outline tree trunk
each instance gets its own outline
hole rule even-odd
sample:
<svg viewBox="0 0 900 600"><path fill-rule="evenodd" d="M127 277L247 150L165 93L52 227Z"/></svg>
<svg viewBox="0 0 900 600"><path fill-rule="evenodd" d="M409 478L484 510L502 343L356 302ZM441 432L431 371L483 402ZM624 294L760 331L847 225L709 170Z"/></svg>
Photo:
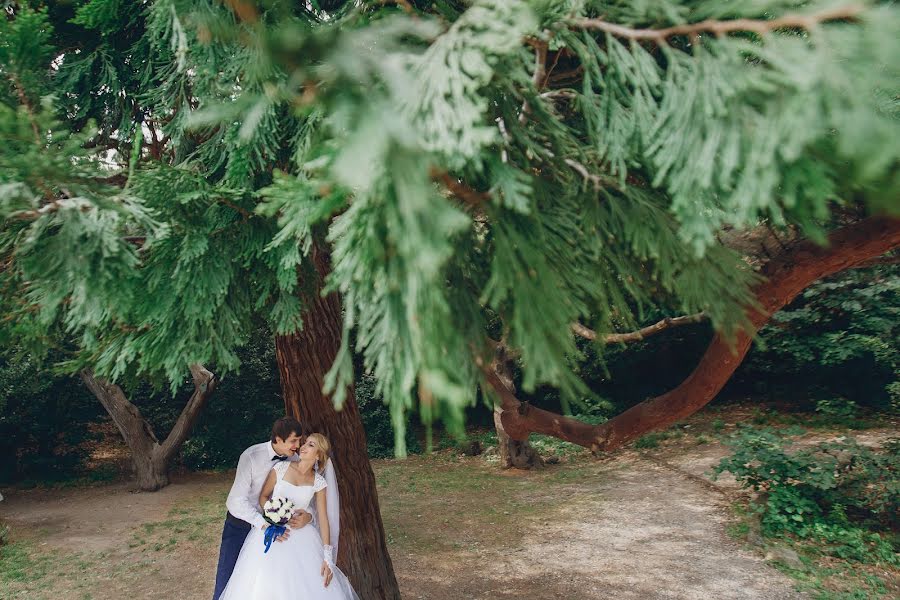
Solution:
<svg viewBox="0 0 900 600"><path fill-rule="evenodd" d="M322 297L319 293L328 270L328 256L314 248L314 258L319 275L316 293L306 300L309 304L302 331L288 335L276 336L276 352L287 414L298 418L309 430L322 433L331 441L341 499L340 519L341 523L337 564L347 574L360 598L383 599L400 599L400 594L387 548L378 500L375 477L368 458L365 433L352 389L348 390L342 411L336 411L331 399L322 392L325 376L336 356L341 340L342 331L341 304L337 293Z"/></svg>
<svg viewBox="0 0 900 600"><path fill-rule="evenodd" d="M494 422L498 440L498 446L501 468L510 468L529 469L544 466L543 460L527 439L523 440L514 439L507 434L502 424L502 403L495 403L494 412ZM507 351L503 344L498 344L495 349L495 358L492 366L498 378L511 392L515 394L515 389Z"/></svg>
<svg viewBox="0 0 900 600"><path fill-rule="evenodd" d="M218 381L213 374L200 365L191 365L191 371L195 387L194 391L167 438L160 444L152 428L135 405L128 400L119 386L96 376L88 368L80 372L81 379L106 409L119 430L130 450L139 489L143 491L156 491L169 484L169 468L172 460L189 435L191 429L209 398L216 388Z"/></svg>
<svg viewBox="0 0 900 600"><path fill-rule="evenodd" d="M486 379L501 397L501 421L507 433L517 439L526 439L531 432L539 432L590 448L594 451L612 450L652 430L666 427L696 412L712 400L725 385L748 352L755 332L776 312L785 306L813 282L881 255L900 246L900 220L886 217L873 217L835 231L829 235L829 246L823 247L809 241L800 242L773 259L762 271L766 279L754 290L757 306L747 311L750 329L740 332L731 342L721 335L716 335L695 370L676 388L660 396L644 401L603 424L594 426L540 409L519 401L492 369L484 368Z"/></svg>

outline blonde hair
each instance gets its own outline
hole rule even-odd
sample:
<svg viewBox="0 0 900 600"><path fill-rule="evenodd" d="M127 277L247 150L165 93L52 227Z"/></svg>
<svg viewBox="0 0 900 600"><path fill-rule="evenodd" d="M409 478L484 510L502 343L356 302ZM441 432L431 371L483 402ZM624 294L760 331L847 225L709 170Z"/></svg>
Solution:
<svg viewBox="0 0 900 600"><path fill-rule="evenodd" d="M323 470L328 459L328 455L330 448L330 443L326 437L319 433L313 433L308 436L307 440L315 440L317 447L317 459L319 463L319 469Z"/></svg>

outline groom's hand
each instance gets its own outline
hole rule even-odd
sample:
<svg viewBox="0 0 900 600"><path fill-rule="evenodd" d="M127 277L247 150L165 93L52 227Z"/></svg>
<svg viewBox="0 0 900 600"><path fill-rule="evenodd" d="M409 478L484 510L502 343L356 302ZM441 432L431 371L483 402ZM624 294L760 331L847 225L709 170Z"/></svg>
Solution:
<svg viewBox="0 0 900 600"><path fill-rule="evenodd" d="M302 510L297 510L293 515L288 524L292 529L299 529L309 524L312 520L312 516L309 512Z"/></svg>

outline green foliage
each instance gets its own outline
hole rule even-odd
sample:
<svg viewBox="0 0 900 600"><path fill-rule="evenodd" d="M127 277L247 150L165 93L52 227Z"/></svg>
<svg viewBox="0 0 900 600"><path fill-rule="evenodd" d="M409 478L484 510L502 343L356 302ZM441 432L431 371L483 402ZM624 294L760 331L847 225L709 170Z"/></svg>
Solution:
<svg viewBox="0 0 900 600"><path fill-rule="evenodd" d="M857 181L883 180L897 159L900 146L889 138L897 125L881 84L888 79L896 87L899 73L870 67L887 63L890 49L876 41L897 28L896 13L878 7L864 20L871 35L857 37L853 28L837 25L808 32L786 31L780 35L699 37L684 45L661 45L658 50L608 34L600 40L577 29L559 33L586 66L584 93L586 129L611 171L621 178L637 164L651 173L654 184L666 187L673 196L672 208L683 224L682 233L699 252L710 243L720 224L750 225L762 215L780 224L791 218L815 233L815 220L825 218L827 202L836 196L843 184L837 175L848 170ZM775 7L729 3L729 15L754 17ZM721 11L711 2L702 8L692 7L692 19ZM657 15L663 20L684 18L672 10ZM850 119L860 119L856 124L869 134L846 127ZM888 154L870 155L873 147L879 147ZM712 212L699 213L699 206L708 207ZM854 62L867 55L871 61ZM597 11L609 18L605 8ZM774 151L760 153L763 146ZM843 157L852 162L841 166Z"/></svg>
<svg viewBox="0 0 900 600"><path fill-rule="evenodd" d="M670 434L664 430L660 432L653 432L645 435L637 439L634 443L634 448L639 449L654 449L658 447L660 442L670 438Z"/></svg>
<svg viewBox="0 0 900 600"><path fill-rule="evenodd" d="M900 269L896 264L863 269L855 269L811 285L790 306L774 315L770 323L760 331L760 346L749 355L742 374L743 378L782 381L788 389L798 389L824 401L816 410L823 415L854 417L853 404L889 409L900 372L900 329ZM846 400L833 400L837 396Z"/></svg>
<svg viewBox="0 0 900 600"><path fill-rule="evenodd" d="M816 412L829 418L834 419L848 419L854 417L858 411L858 406L853 402L840 397L833 399L823 399L818 401L816 405Z"/></svg>
<svg viewBox="0 0 900 600"><path fill-rule="evenodd" d="M741 3L675 0L568 2L493 0L424 4L410 15L382 3L224 3L207 0L82 0L35 10L25 3L11 5L0 30L0 251L4 338L29 347L65 349L64 371L91 365L99 375L121 380L165 378L174 393L191 363L214 364L220 373L234 372L258 318L280 333L299 328L318 248L330 256L329 288L343 297L343 346L326 383L340 407L358 354L391 412L397 455L405 452L407 414L415 409L426 426L440 418L456 434L481 382L489 318L521 361L523 393L552 385L566 406L590 395L572 365L584 351L569 331L572 321L586 321L601 334L638 324L655 311L706 312L715 328L731 333L741 324L755 276L738 254L717 243L715 234L725 226L752 227L761 220L820 236L833 222L832 209L895 209L900 142L897 98L898 10L891 4L864 5L853 19L826 19L812 27L639 41L584 24L590 15L642 29L706 18L767 20L796 10L814 15L821 5L790 0ZM552 55L535 78L535 52L546 43Z"/></svg>
<svg viewBox="0 0 900 600"><path fill-rule="evenodd" d="M4 95L10 97L23 97L31 101L40 98L46 91L44 78L41 73L51 59L54 49L49 42L53 34L53 28L49 21L46 10L26 10L14 20L4 19L0 26L0 64L4 65L3 72Z"/></svg>
<svg viewBox="0 0 900 600"><path fill-rule="evenodd" d="M37 361L24 357L0 358L0 482L32 480L48 482L70 479L79 475L85 454L81 445L91 437L87 425L105 414L102 408L89 392L71 378L55 376L43 369Z"/></svg>
<svg viewBox="0 0 900 600"><path fill-rule="evenodd" d="M762 493L755 507L760 516L763 534L771 536L793 535L818 541L829 554L850 560L898 565L896 550L882 532L896 527L900 506L900 489L898 475L900 468L900 444L893 440L881 451L874 451L847 438L791 450L784 432L742 426L728 441L734 454L722 460L714 470L717 475L728 470L743 486Z"/></svg>
<svg viewBox="0 0 900 600"><path fill-rule="evenodd" d="M33 359L12 353L0 362L0 482L19 482L28 481L69 484L73 482L107 480L119 475L114 468L96 468L85 474L86 443L96 438L92 426L109 421L99 402L77 379L48 371ZM182 446L178 462L191 469L232 469L244 448L268 439L272 423L285 413L271 333L265 326L255 328L248 344L236 350L242 366L239 371L225 376L195 425L190 438ZM134 381L124 387L125 395L140 409L159 439L164 439L177 419L193 389L192 380L183 380L175 395L157 388L145 381ZM356 398L367 437L369 455L375 459L394 455L394 434L390 411L375 394L375 383L370 375L361 375L356 386ZM407 429L406 444L409 452L418 453L421 449L414 429ZM115 444L120 443L116 432L116 439L106 441Z"/></svg>

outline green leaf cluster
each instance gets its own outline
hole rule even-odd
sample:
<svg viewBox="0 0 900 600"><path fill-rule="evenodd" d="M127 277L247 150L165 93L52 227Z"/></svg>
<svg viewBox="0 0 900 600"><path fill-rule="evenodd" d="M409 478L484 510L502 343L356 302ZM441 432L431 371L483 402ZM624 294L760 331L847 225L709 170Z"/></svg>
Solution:
<svg viewBox="0 0 900 600"><path fill-rule="evenodd" d="M763 428L741 427L727 442L734 453L715 466L714 473L730 472L745 487L761 492L755 506L760 515L763 533L772 536L793 535L821 540L833 555L852 560L897 565L896 548L892 548L889 536L882 535L896 525L896 518L900 511L897 473L900 465L897 439L890 440L880 452L860 445L853 438L844 438L807 447L793 448L785 433Z"/></svg>
<svg viewBox="0 0 900 600"><path fill-rule="evenodd" d="M440 418L459 431L465 407L475 402L492 341L502 338L520 362L524 392L553 385L567 402L586 396L586 388L570 367L580 354L569 327L578 320L603 333L632 326L660 306L708 314L715 328L731 332L743 324L756 276L740 255L717 242L719 231L767 224L820 236L845 215L897 209L900 126L897 118L899 14L894 5L867 4L853 17L770 31L644 39L587 26L585 17L638 29L683 25L704 18L765 20L793 12L815 15L822 3L785 0L733 3L664 0L568 2L485 0L410 4L413 14L382 3L224 3L212 0L83 0L40 8L17 2L0 27L0 197L3 306L14 316L2 325L3 335L19 342L67 348L70 370L91 364L102 376L166 378L174 388L191 362L211 363L224 372L238 367L236 348L247 341L253 320L262 316L276 333L298 330L315 281L317 251L329 256L328 289L341 293L344 343L326 384L339 406L354 375L353 356L358 354L392 414L401 455L407 414L414 409L427 424Z"/></svg>

